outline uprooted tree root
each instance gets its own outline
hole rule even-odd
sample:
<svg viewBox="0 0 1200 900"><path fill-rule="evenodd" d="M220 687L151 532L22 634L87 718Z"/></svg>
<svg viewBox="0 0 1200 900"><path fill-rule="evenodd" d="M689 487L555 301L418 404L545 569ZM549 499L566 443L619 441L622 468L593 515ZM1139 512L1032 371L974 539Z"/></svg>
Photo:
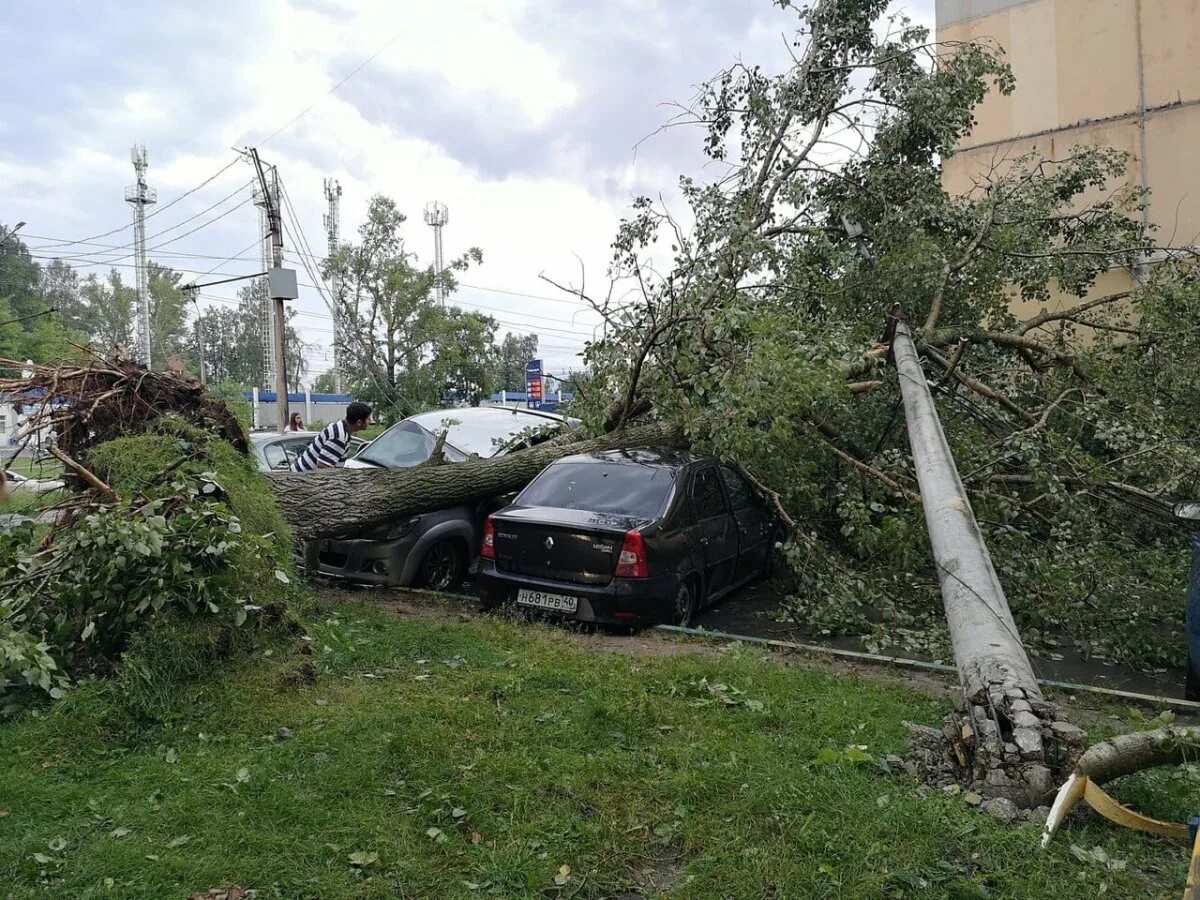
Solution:
<svg viewBox="0 0 1200 900"><path fill-rule="evenodd" d="M0 380L0 393L10 395L12 402L30 413L27 425L30 434L43 429L52 433L57 449L77 459L84 459L89 448L110 440L143 431L149 423L163 415L173 414L227 441L243 453L249 448L245 431L230 409L195 379L171 373L153 372L130 360L95 357L85 364L43 367L0 358L0 367L30 373L21 377Z"/></svg>

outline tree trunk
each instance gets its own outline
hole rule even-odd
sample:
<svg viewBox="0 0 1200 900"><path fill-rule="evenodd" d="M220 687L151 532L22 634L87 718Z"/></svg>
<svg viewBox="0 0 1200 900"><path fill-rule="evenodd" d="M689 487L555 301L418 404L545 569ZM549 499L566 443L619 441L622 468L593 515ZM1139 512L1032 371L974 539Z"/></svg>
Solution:
<svg viewBox="0 0 1200 900"><path fill-rule="evenodd" d="M625 429L588 440L565 443L553 441L500 458L403 469L327 469L304 473L281 473L268 476L283 515L301 541L322 537L350 537L401 518L466 503L472 503L521 489L554 460L577 453L641 447L680 447L687 441L681 424L662 422Z"/></svg>
<svg viewBox="0 0 1200 900"><path fill-rule="evenodd" d="M1179 765L1200 760L1200 727L1168 727L1157 730L1120 735L1090 747L1077 763L1076 770L1098 784L1102 784L1120 777L1149 768L1162 765Z"/></svg>

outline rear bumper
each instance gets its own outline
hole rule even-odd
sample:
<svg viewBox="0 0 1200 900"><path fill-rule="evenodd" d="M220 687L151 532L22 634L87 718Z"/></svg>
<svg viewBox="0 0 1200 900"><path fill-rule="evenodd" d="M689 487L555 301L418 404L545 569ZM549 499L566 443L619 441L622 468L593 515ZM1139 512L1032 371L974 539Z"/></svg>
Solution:
<svg viewBox="0 0 1200 900"><path fill-rule="evenodd" d="M586 622L629 625L672 621L673 604L680 577L673 575L644 579L613 579L608 585L594 586L547 580L497 570L495 561L480 559L476 581L481 602L490 607L516 601L517 591L523 587L577 598L579 602L575 614L545 610L538 610L552 617Z"/></svg>

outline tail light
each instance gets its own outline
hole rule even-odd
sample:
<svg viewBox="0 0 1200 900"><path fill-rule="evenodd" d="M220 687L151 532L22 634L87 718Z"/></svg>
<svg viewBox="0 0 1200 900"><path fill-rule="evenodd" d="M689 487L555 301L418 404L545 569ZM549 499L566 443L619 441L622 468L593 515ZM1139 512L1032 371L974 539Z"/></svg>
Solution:
<svg viewBox="0 0 1200 900"><path fill-rule="evenodd" d="M489 516L485 523L482 544L480 552L481 558L488 559L495 559L495 533L492 518Z"/></svg>
<svg viewBox="0 0 1200 900"><path fill-rule="evenodd" d="M644 541L640 532L634 531L628 531L625 536L624 542L620 552L614 576L620 578L648 578L648 567Z"/></svg>

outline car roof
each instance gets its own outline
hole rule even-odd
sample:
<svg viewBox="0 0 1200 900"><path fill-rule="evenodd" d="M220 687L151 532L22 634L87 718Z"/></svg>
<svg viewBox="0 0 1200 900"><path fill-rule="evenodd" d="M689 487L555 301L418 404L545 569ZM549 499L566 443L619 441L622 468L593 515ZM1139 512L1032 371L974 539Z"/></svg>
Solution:
<svg viewBox="0 0 1200 900"><path fill-rule="evenodd" d="M505 416L511 417L526 416L549 420L560 423L568 421L565 416L545 411L517 408L480 406L474 407L450 408L430 411L413 415L404 420L415 422L428 430L439 428L442 421L448 418L460 420L475 418L488 419L498 419Z"/></svg>
<svg viewBox="0 0 1200 900"><path fill-rule="evenodd" d="M318 432L310 431L286 432L281 433L276 431L264 431L260 432L254 432L249 435L251 441L255 443L267 443L275 439L300 438L308 437L313 438L317 437Z"/></svg>
<svg viewBox="0 0 1200 900"><path fill-rule="evenodd" d="M596 463L612 465L630 465L653 466L665 468L680 469L692 464L704 461L706 459L686 452L662 448L631 448L592 452L565 457L552 464L573 463Z"/></svg>

